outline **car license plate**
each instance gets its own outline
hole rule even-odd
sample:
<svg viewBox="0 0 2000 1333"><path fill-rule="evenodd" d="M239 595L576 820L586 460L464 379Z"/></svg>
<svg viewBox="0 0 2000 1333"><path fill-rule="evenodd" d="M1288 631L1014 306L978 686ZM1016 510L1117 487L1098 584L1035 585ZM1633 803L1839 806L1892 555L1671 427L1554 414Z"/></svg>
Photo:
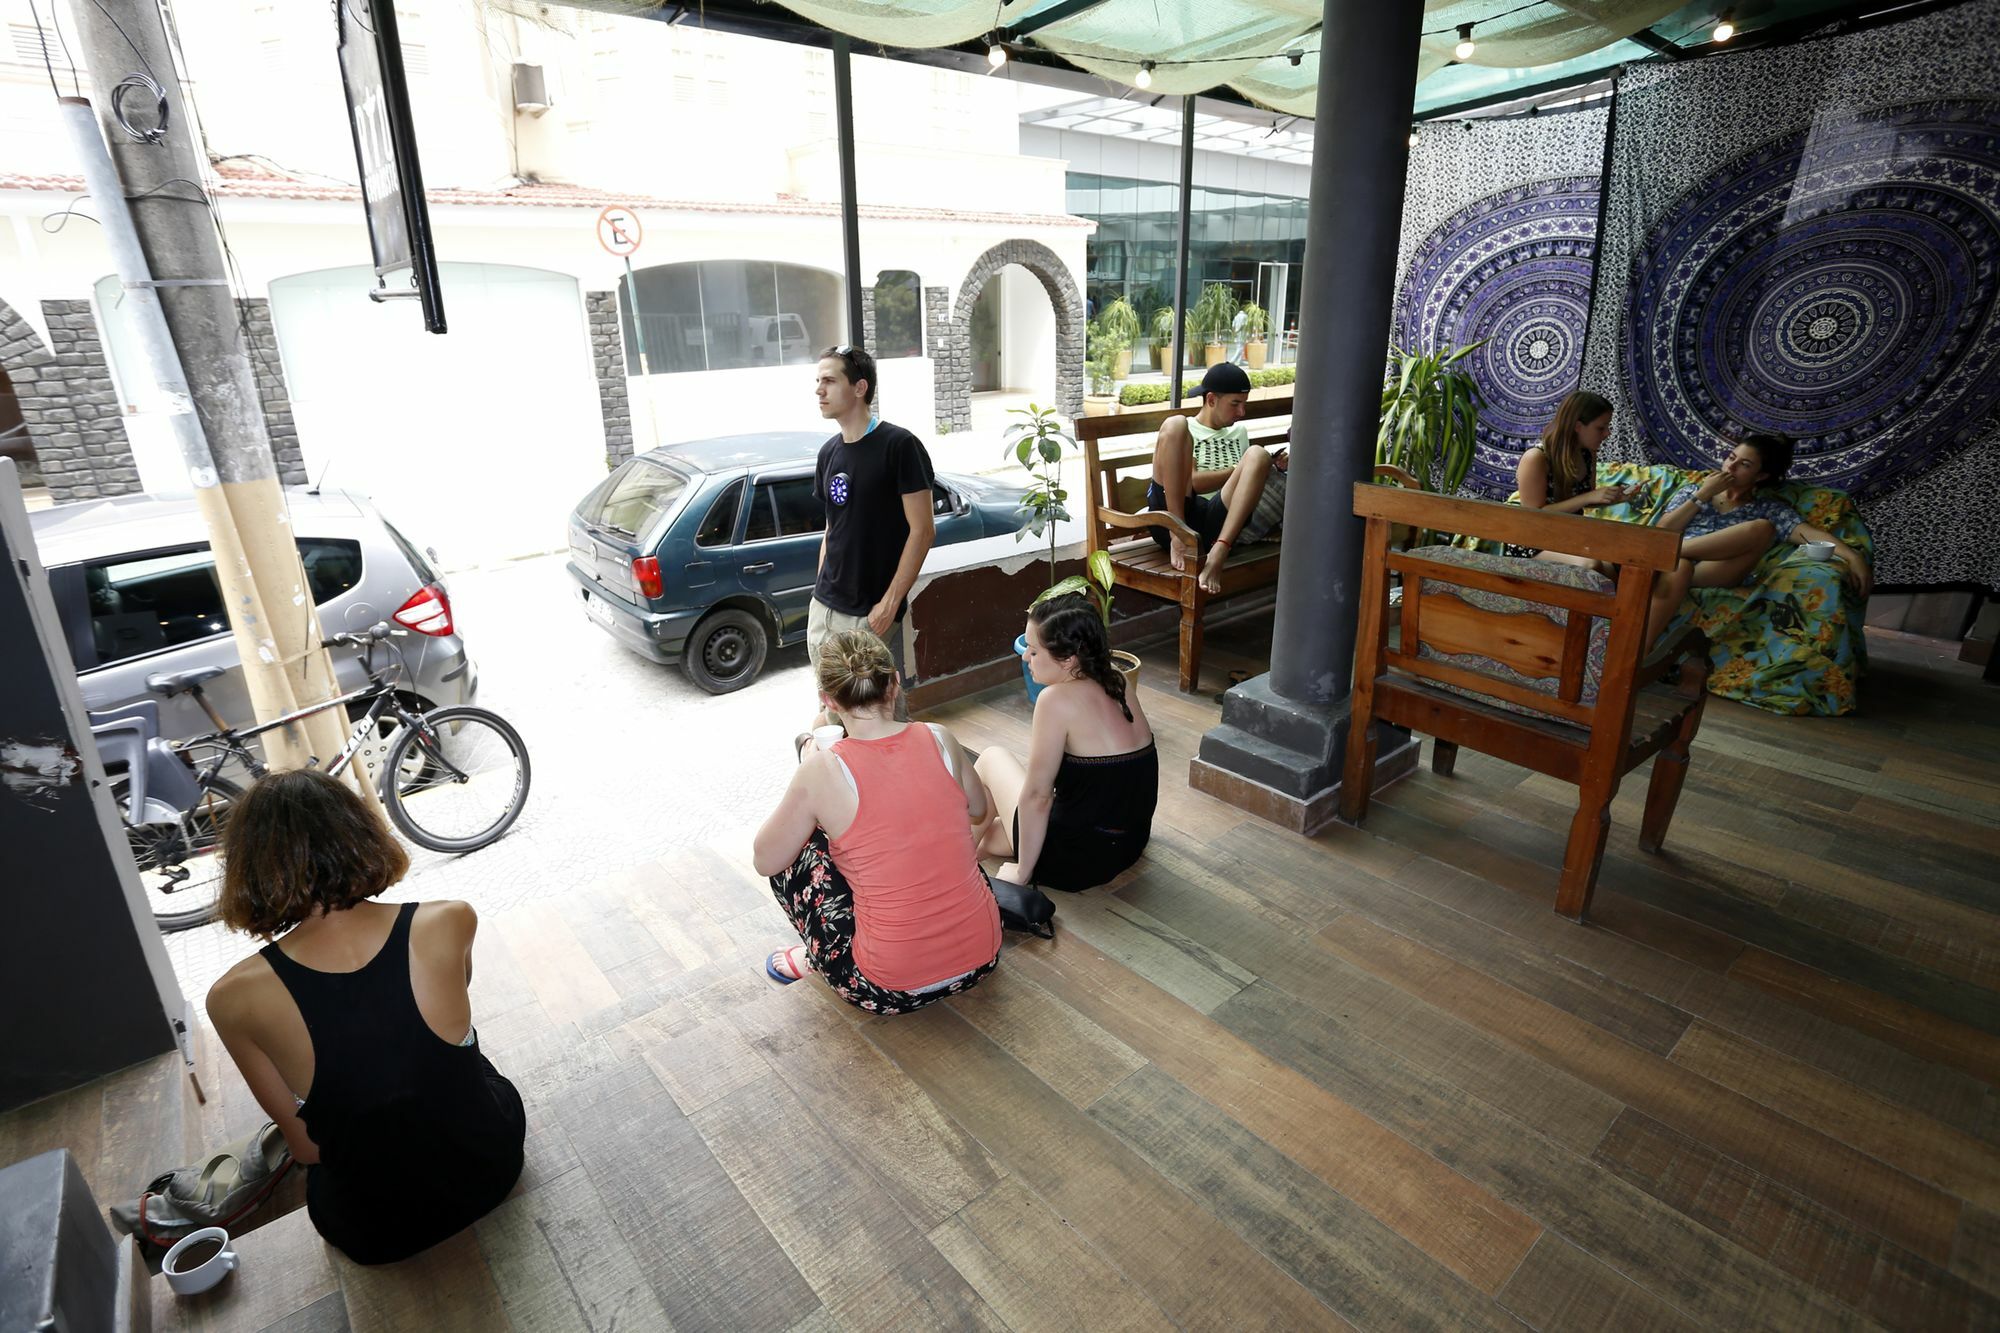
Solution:
<svg viewBox="0 0 2000 1333"><path fill-rule="evenodd" d="M600 598L586 594L585 609L591 619L608 629L614 628L614 615L608 604Z"/></svg>

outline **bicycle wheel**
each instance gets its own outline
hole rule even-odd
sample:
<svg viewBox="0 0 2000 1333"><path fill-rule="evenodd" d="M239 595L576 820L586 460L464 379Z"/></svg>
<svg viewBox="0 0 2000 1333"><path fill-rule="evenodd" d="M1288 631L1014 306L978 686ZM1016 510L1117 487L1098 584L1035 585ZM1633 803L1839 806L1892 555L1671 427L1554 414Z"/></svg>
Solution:
<svg viewBox="0 0 2000 1333"><path fill-rule="evenodd" d="M383 762L380 789L385 808L396 827L416 845L439 852L467 852L483 847L500 837L517 819L525 803L531 779L529 758L524 744L512 725L493 713L474 707L450 707L423 714L419 725L403 728Z"/></svg>
<svg viewBox="0 0 2000 1333"><path fill-rule="evenodd" d="M208 923L217 915L222 878L218 849L222 827L229 809L242 797L242 788L224 779L214 777L178 825L125 825L126 834L153 916L163 932L175 932ZM112 793L124 819L127 779L123 774L112 779Z"/></svg>

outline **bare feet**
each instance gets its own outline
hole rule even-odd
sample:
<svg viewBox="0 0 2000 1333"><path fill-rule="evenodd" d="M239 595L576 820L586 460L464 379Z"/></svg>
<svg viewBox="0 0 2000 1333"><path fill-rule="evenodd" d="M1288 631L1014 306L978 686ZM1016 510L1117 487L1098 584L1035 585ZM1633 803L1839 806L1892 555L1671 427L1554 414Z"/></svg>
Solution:
<svg viewBox="0 0 2000 1333"><path fill-rule="evenodd" d="M1220 575L1226 561L1230 547L1228 542L1218 539L1211 546L1200 573L1198 581L1202 590L1212 595L1220 592Z"/></svg>
<svg viewBox="0 0 2000 1333"><path fill-rule="evenodd" d="M1169 541L1169 555L1172 568L1178 572L1185 572L1194 559L1194 554L1178 539Z"/></svg>

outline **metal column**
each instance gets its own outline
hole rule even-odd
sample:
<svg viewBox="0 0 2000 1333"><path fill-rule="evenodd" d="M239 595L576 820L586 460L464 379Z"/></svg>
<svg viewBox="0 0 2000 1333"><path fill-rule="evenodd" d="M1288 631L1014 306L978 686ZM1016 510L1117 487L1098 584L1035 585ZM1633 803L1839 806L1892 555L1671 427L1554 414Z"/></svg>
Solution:
<svg viewBox="0 0 2000 1333"><path fill-rule="evenodd" d="M858 221L858 195L849 37L837 33L833 36L832 47L837 149L841 197L841 218L849 344L858 347L865 346L862 293L865 285L862 279Z"/></svg>
<svg viewBox="0 0 2000 1333"><path fill-rule="evenodd" d="M1173 304L1176 314L1171 350L1173 365L1170 375L1170 406L1178 407L1182 401L1185 363L1186 314L1189 305L1188 278L1190 239L1192 177L1196 96L1189 95L1182 98L1181 147Z"/></svg>

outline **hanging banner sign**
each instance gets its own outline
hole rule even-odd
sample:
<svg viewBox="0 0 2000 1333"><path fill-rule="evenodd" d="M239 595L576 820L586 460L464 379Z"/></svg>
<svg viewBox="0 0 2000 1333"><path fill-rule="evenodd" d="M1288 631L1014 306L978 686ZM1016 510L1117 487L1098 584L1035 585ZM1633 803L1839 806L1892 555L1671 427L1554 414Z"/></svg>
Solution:
<svg viewBox="0 0 2000 1333"><path fill-rule="evenodd" d="M376 272L383 285L369 295L376 300L413 296L421 301L427 331L446 333L439 273L425 199L393 0L337 0L338 51L354 140ZM389 276L408 270L408 287L388 285Z"/></svg>

